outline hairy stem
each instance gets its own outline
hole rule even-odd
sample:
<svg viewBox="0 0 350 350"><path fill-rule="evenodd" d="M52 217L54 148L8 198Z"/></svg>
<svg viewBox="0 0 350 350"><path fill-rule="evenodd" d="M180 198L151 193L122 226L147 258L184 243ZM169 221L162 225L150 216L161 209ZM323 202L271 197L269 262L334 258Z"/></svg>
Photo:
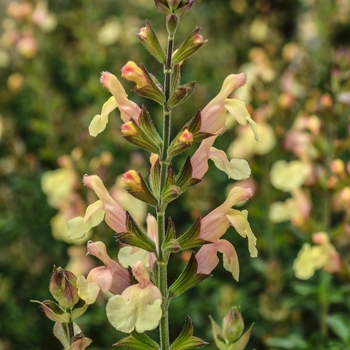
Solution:
<svg viewBox="0 0 350 350"><path fill-rule="evenodd" d="M170 348L169 339L168 303L165 302L168 298L167 269L167 265L169 254L162 251L162 247L165 237L165 214L166 204L162 202L162 195L158 204L157 211L158 233L159 251L157 267L159 288L163 297L163 314L160 323L160 345L162 350L166 350ZM170 96L170 86L172 71L172 60L174 36L170 33L168 37L167 54L164 70L165 74L164 84L165 102L163 106L163 142L160 160L161 172L161 194L163 190L166 182L169 164L168 156L167 154L170 141L171 121L171 110L168 105L167 102Z"/></svg>

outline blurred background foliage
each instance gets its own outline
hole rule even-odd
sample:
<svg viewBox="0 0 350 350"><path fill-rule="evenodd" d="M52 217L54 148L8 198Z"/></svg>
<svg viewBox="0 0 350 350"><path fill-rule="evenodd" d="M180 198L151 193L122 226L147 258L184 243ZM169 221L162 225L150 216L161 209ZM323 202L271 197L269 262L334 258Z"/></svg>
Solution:
<svg viewBox="0 0 350 350"><path fill-rule="evenodd" d="M251 179L243 182L254 189L255 195L246 206L253 231L258 239L259 258L250 259L245 242L230 228L226 236L237 248L241 269L240 281L236 283L219 267L211 278L173 301L170 308L171 335L174 339L181 330L186 316L192 317L196 335L210 342L209 349L214 349L208 315L219 321L233 305L240 305L246 326L255 323L248 349L350 349L350 343L350 253L350 142L349 138L350 86L350 3L346 0L201 0L181 21L176 37L177 46L198 25L208 43L183 65L182 82L197 80L197 86L193 97L174 113L174 133L218 92L225 77L230 73L245 72L248 77L247 85L235 95L246 102L253 119L258 123L263 143L255 144L247 135L245 128L231 125L223 136L217 140L216 147L227 150L230 157L247 158L252 169ZM128 59L143 64L162 82L162 70L139 43L135 35L148 19L156 30L162 43L166 40L163 16L156 11L152 0L47 1L41 0L12 1L0 0L0 11L0 350L62 348L51 332L53 325L29 299L50 300L48 285L53 265L68 266L77 273L85 273L98 261L85 258L85 244L73 245L64 236L64 221L83 213L94 197L80 184L84 173L100 175L108 188L122 196L124 192L117 177L132 168L148 175L148 155L122 140L118 112L114 112L104 133L95 138L89 136L87 126L110 94L99 83L100 72L106 70L117 74ZM225 200L225 189L233 182L211 166L205 179L168 208L178 232L182 233L198 215L204 215ZM102 297L78 321L86 336L93 339L92 349L107 349L121 337L107 321L104 309L106 298ZM302 245L321 248L322 263L304 279L296 278L293 265ZM104 240L112 257L117 253L113 234L107 226L100 225L91 232L92 240ZM295 161L307 170L303 178L288 168L276 170L276 161ZM169 282L176 278L187 255L178 253L170 262ZM146 101L147 107L159 127L161 111L155 103ZM325 245L314 237L315 232L325 232L331 243ZM140 105L145 101L131 92L129 96ZM145 208L138 206L139 221L144 220ZM310 267L311 250L301 264ZM134 87L128 81L122 81L127 91ZM182 155L176 166L180 165L186 155Z"/></svg>

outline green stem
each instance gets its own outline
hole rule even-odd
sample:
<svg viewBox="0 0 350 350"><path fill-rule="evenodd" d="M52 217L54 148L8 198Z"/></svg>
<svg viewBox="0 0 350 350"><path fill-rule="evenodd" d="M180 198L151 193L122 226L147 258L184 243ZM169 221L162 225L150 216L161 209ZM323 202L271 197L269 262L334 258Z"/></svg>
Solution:
<svg viewBox="0 0 350 350"><path fill-rule="evenodd" d="M67 329L69 342L70 346L73 342L74 333L73 322L69 322L68 324L67 322Z"/></svg>
<svg viewBox="0 0 350 350"><path fill-rule="evenodd" d="M167 302L168 298L167 269L167 265L169 254L162 251L162 247L165 237L165 214L166 204L162 202L162 197L159 201L157 208L158 236L158 241L159 247L157 267L158 281L158 286L163 298L162 308L163 314L160 323L160 346L162 350L166 350L170 348L169 333L168 306ZM168 171L169 162L167 153L170 141L171 121L171 110L168 105L167 102L170 96L170 87L172 71L172 60L174 36L170 33L168 37L167 55L164 69L165 75L164 84L165 102L163 106L163 142L160 160L161 172L161 180L160 189L162 194L165 185Z"/></svg>

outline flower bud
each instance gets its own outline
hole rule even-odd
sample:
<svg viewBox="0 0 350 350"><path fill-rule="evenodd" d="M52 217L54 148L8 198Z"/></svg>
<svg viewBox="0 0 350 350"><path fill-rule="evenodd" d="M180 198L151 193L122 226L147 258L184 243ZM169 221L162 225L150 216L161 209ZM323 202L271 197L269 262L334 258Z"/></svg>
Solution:
<svg viewBox="0 0 350 350"><path fill-rule="evenodd" d="M178 140L178 142L182 143L187 145L192 143L193 141L193 134L186 128L179 137Z"/></svg>
<svg viewBox="0 0 350 350"><path fill-rule="evenodd" d="M125 184L130 187L132 191L142 191L141 180L141 179L138 173L134 170L129 170L129 171L123 174L122 179Z"/></svg>
<svg viewBox="0 0 350 350"><path fill-rule="evenodd" d="M331 171L336 174L339 175L343 174L345 169L345 165L343 161L340 159L336 159L331 162L330 167Z"/></svg>
<svg viewBox="0 0 350 350"><path fill-rule="evenodd" d="M179 20L179 17L174 14L171 14L166 17L166 24L168 33L173 34L176 32Z"/></svg>
<svg viewBox="0 0 350 350"><path fill-rule="evenodd" d="M135 35L139 38L139 39L143 45L150 53L152 55L161 63L164 63L166 59L166 55L159 41L156 33L151 25L149 21L146 20L146 27L141 28L139 33ZM164 6L159 2L161 1L157 0L156 1L156 7L157 5L157 1L160 3L160 6ZM169 15L170 11L166 13Z"/></svg>
<svg viewBox="0 0 350 350"><path fill-rule="evenodd" d="M60 267L56 269L54 265L54 270L50 281L49 288L50 292L62 308L72 308L79 300L78 291L76 287L76 282L77 278L71 271L65 270Z"/></svg>
<svg viewBox="0 0 350 350"><path fill-rule="evenodd" d="M126 80L132 81L136 83L138 88L147 85L147 81L142 70L141 69L136 63L132 61L128 61L121 69L122 75Z"/></svg>
<svg viewBox="0 0 350 350"><path fill-rule="evenodd" d="M174 53L173 58L173 64L177 64L188 58L198 50L203 44L207 42L207 40L203 40L203 37L200 35L198 33L200 29L198 26L184 41L180 46L178 50Z"/></svg>
<svg viewBox="0 0 350 350"><path fill-rule="evenodd" d="M129 122L122 124L121 129L122 134L125 136L137 136L138 134L136 129L134 125L130 120Z"/></svg>
<svg viewBox="0 0 350 350"><path fill-rule="evenodd" d="M233 307L226 315L223 320L222 328L224 338L226 339L229 344L234 342L242 335L244 328L244 322L239 307Z"/></svg>
<svg viewBox="0 0 350 350"><path fill-rule="evenodd" d="M168 101L168 106L170 107L174 107L179 105L183 103L191 96L194 91L196 82L191 82L184 85L181 85L177 87L176 88L170 97Z"/></svg>

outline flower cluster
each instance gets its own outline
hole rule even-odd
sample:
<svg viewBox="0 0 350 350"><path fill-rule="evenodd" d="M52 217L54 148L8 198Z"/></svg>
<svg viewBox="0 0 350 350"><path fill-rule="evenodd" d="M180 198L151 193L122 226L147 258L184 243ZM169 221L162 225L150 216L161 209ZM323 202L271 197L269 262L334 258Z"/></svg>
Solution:
<svg viewBox="0 0 350 350"><path fill-rule="evenodd" d="M231 94L245 84L247 79L245 74L231 74L225 79L219 92L208 104L185 123L175 136L171 135L171 117L174 109L190 98L195 88L196 82L181 83L182 63L206 43L196 27L175 51L174 38L180 17L190 10L194 4L194 0L155 0L156 8L166 15L166 27L169 35L167 49L163 49L149 20L136 36L153 57L164 66L164 80L163 84L143 66L129 60L121 70L122 77L135 83L133 92L158 103L163 109L163 135L159 134L155 122L145 106L140 107L130 99L116 75L106 71L101 73L100 82L111 94L103 105L100 114L95 115L89 126L90 136L97 137L107 128L110 114L117 109L122 120L121 133L124 139L150 153L150 163L148 179L134 169L129 170L121 176L129 195L155 209L156 216L149 214L146 219L147 231L142 228L146 225L137 223L132 213L126 209L118 196L114 197L109 193L100 176L96 174L83 176L83 184L97 195L97 199L87 207L85 214L70 219L67 224L67 235L72 240L85 240L90 231L104 220L114 233L120 245L117 259L113 259L108 255L105 244L99 241L87 243L88 254L100 259L104 265L91 269L86 278L79 275L76 284L79 297L87 306L95 301L99 291L112 294L107 303L106 312L109 322L118 330L131 335L120 341L132 348L138 348L141 339L134 335L160 327L160 345L162 349L169 349L168 307L171 300L208 278L218 264L218 252L223 253L223 266L238 282L239 276L239 262L235 248L229 240L222 238L231 225L240 236L247 239L250 257L257 257L256 239L248 221L248 210L235 210L234 206L243 204L252 197L253 192L249 187L233 186L223 203L203 217L198 217L190 228L179 236L175 229L175 224L169 216L166 226L166 206L202 180L208 169L210 158L218 169L224 172L233 180L243 180L248 178L252 170L244 159L229 159L223 151L212 146L217 137L225 132L226 124L232 118L243 126L249 126L256 142L261 142L257 127L244 103L240 99L231 98ZM167 266L170 254L191 250L191 257L177 279L168 287ZM187 349L205 345L202 340L193 336L192 323L187 320L183 331L173 344L172 348ZM176 169L172 159L199 142L197 150L185 160L180 169ZM143 335L142 342L153 342L148 336ZM243 338L248 340L250 332Z"/></svg>

